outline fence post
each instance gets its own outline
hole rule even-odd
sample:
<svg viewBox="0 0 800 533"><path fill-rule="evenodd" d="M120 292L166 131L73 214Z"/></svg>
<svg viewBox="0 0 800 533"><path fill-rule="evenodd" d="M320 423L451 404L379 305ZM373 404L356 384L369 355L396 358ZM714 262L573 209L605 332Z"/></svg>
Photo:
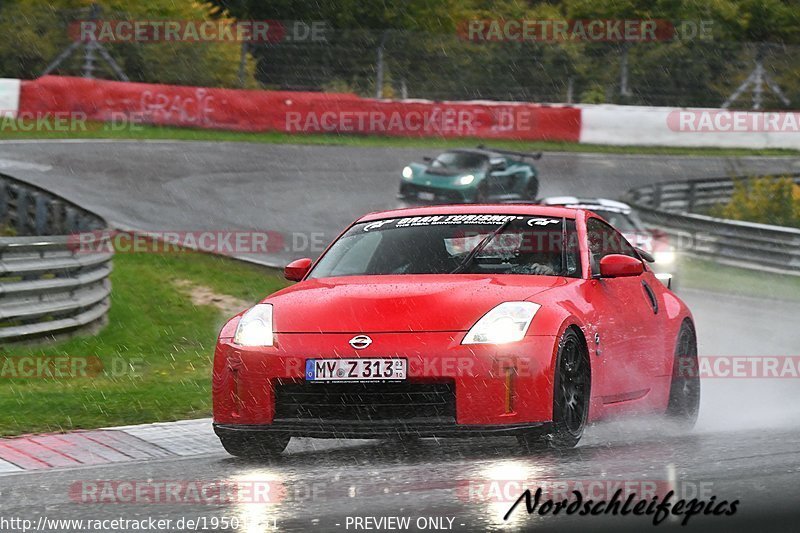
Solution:
<svg viewBox="0 0 800 533"><path fill-rule="evenodd" d="M7 186L5 182L0 182L0 224L4 224L7 223L9 206L8 202L9 200L7 190Z"/></svg>
<svg viewBox="0 0 800 533"><path fill-rule="evenodd" d="M23 235L27 233L26 223L28 218L28 211L29 207L28 198L28 192L24 189L20 187L15 187L17 200L16 213L17 222L16 227L18 234Z"/></svg>
<svg viewBox="0 0 800 533"><path fill-rule="evenodd" d="M693 213L696 202L696 194L697 194L695 181L689 181L686 202L686 212Z"/></svg>
<svg viewBox="0 0 800 533"><path fill-rule="evenodd" d="M48 201L42 194L34 194L35 210L35 217L34 222L36 235L44 235L47 233L48 215Z"/></svg>
<svg viewBox="0 0 800 533"><path fill-rule="evenodd" d="M65 211L65 229L67 233L73 233L77 231L77 227L76 220L77 215L76 211L72 207L66 206Z"/></svg>
<svg viewBox="0 0 800 533"><path fill-rule="evenodd" d="M653 185L653 193L651 201L652 207L657 208L661 208L662 194L662 185L658 183Z"/></svg>
<svg viewBox="0 0 800 533"><path fill-rule="evenodd" d="M55 200L50 203L51 231L59 233L64 231L63 224L63 220L64 204L57 200Z"/></svg>

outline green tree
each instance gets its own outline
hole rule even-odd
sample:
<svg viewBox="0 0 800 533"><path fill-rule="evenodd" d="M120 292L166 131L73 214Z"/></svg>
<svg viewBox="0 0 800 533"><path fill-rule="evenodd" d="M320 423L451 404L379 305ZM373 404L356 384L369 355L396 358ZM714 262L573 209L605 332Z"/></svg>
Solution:
<svg viewBox="0 0 800 533"><path fill-rule="evenodd" d="M800 227L800 186L796 185L793 179L788 177L762 177L738 181L734 186L734 191L729 202L712 210L712 214L724 218L748 221L781 226L789 226Z"/></svg>
<svg viewBox="0 0 800 533"><path fill-rule="evenodd" d="M0 76L30 79L37 77L55 57L71 43L68 28L71 21L86 17L91 0L4 0L0 5ZM131 80L138 81L207 86L235 86L239 70L240 44L233 42L127 43L103 43ZM189 21L214 20L232 20L225 11L210 3L178 2L171 0L143 0L136 2L108 0L100 3L103 20L154 20L159 19ZM80 76L82 53L77 52L56 73ZM114 78L109 70L103 70L103 61L97 61L98 77ZM246 79L252 79L254 63L251 58L246 65Z"/></svg>

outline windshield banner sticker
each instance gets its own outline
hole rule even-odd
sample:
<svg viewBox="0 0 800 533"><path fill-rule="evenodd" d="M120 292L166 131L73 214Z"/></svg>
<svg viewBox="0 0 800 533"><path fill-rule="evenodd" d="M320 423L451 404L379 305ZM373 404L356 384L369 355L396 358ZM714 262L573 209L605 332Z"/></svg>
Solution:
<svg viewBox="0 0 800 533"><path fill-rule="evenodd" d="M536 217L528 217L516 215L482 214L458 214L454 215L436 215L411 217L383 220L366 223L362 230L366 232L378 229L384 229L441 225L498 225L517 220L527 219L527 226L544 226L560 223L560 219L555 219Z"/></svg>

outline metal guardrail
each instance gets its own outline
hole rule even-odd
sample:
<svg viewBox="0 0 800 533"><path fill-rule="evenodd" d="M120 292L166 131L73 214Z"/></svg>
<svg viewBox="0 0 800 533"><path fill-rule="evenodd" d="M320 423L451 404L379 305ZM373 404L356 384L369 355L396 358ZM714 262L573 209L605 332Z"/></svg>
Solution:
<svg viewBox="0 0 800 533"><path fill-rule="evenodd" d="M41 340L102 324L110 305L110 291L111 253L79 253L70 234L101 229L107 226L102 219L59 197L0 173L0 227L7 236L0 237L0 343L30 340Z"/></svg>
<svg viewBox="0 0 800 533"><path fill-rule="evenodd" d="M736 180L747 179L747 177L733 177L662 183L630 189L624 199L638 210L645 222L663 229L675 239L678 250L751 269L800 275L800 230L792 228L717 218L692 212L730 201ZM800 185L800 175L790 175L795 182Z"/></svg>

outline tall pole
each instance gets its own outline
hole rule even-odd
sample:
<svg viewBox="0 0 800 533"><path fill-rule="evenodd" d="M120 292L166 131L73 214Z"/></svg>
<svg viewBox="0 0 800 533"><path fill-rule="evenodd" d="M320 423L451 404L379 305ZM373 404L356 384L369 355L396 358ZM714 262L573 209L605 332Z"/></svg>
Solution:
<svg viewBox="0 0 800 533"><path fill-rule="evenodd" d="M566 99L566 103L573 103L574 84L574 80L573 76L569 76L568 80L567 89Z"/></svg>
<svg viewBox="0 0 800 533"><path fill-rule="evenodd" d="M375 90L376 98L381 99L383 96L384 70L384 48L388 33L388 30L385 30L382 35L377 50L376 77L376 86Z"/></svg>
<svg viewBox="0 0 800 533"><path fill-rule="evenodd" d="M626 97L631 95L629 87L629 71L628 67L629 53L629 45L627 42L622 45L620 60L620 95Z"/></svg>
<svg viewBox="0 0 800 533"><path fill-rule="evenodd" d="M782 101L785 106L789 106L791 103L778 85L765 70L764 63L764 59L767 45L760 43L756 49L755 62L755 67L745 80L722 105L722 109L727 109L747 90L752 87L753 94L752 105L752 110L760 110L763 105L764 83Z"/></svg>
<svg viewBox="0 0 800 533"><path fill-rule="evenodd" d="M122 69L108 52L96 39L96 35L90 35L85 41L77 40L61 52L43 71L39 76L45 76L57 68L76 51L82 46L84 47L84 62L82 68L82 73L84 78L94 78L96 52L105 61L119 79L123 81L130 81ZM99 19L101 13L99 4L93 3L90 8L88 14L89 19L95 21Z"/></svg>
<svg viewBox="0 0 800 533"><path fill-rule="evenodd" d="M95 46L96 42L93 36L93 38L85 44L84 51L84 63L82 69L83 77L90 79L94 78L93 73L95 69L94 63L95 61ZM99 8L98 4L94 3L90 6L89 17L90 20L95 21L99 18Z"/></svg>
<svg viewBox="0 0 800 533"><path fill-rule="evenodd" d="M764 74L763 61L761 57L756 58L756 65L754 75L753 105L753 110L759 110L762 108L763 98L763 92Z"/></svg>
<svg viewBox="0 0 800 533"><path fill-rule="evenodd" d="M246 59L248 48L248 42L244 40L241 44L240 60L238 74L238 84L240 88L244 88L245 86L246 63Z"/></svg>

